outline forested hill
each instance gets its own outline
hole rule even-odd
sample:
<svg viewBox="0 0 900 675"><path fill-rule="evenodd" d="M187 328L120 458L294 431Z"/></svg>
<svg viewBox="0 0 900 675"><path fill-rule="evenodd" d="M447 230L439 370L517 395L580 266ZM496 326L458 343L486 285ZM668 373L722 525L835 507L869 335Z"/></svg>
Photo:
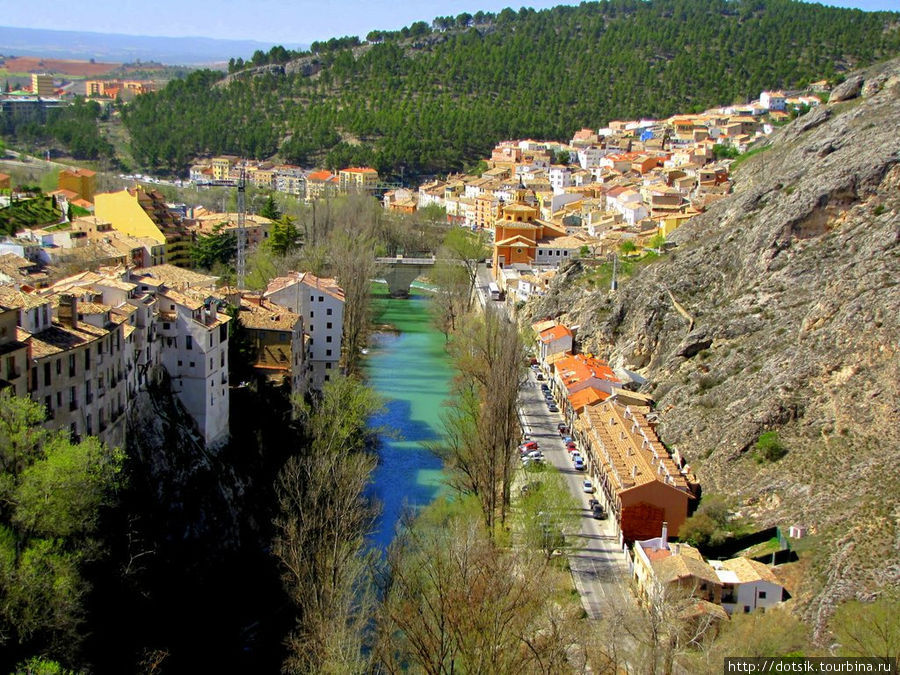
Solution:
<svg viewBox="0 0 900 675"><path fill-rule="evenodd" d="M196 155L230 153L262 159L275 156L292 163L337 166L370 163L386 174L454 171L485 155L496 141L519 136L566 140L581 126L598 127L611 119L669 115L757 97L762 89L794 87L900 54L900 13L870 13L786 0L608 0L536 12L530 9L435 19L431 28L422 22L394 33L370 32L371 44L347 37L315 45L315 54L301 55L277 48L268 54L257 53L254 63L271 63L214 87L223 75L205 71L171 83L161 93L139 97L125 114L135 159L147 169L181 171ZM277 63L302 55L302 62Z"/></svg>

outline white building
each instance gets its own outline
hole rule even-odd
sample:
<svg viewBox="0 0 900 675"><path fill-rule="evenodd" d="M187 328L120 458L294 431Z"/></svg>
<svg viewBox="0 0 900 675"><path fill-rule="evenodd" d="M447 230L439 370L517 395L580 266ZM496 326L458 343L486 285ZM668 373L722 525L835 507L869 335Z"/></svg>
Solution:
<svg viewBox="0 0 900 675"><path fill-rule="evenodd" d="M567 166L555 165L550 167L549 174L549 180L554 192L562 192L566 187L570 187L572 185L571 172Z"/></svg>
<svg viewBox="0 0 900 675"><path fill-rule="evenodd" d="M786 98L783 92L779 91L763 91L760 96L760 104L763 109L770 111L784 111L786 108Z"/></svg>
<svg viewBox="0 0 900 675"><path fill-rule="evenodd" d="M607 150L596 147L587 147L579 150L577 154L578 162L582 169L589 169L601 166L600 161L605 155Z"/></svg>
<svg viewBox="0 0 900 675"><path fill-rule="evenodd" d="M344 307L344 293L334 278L318 278L310 273L293 272L288 275L274 279L270 282L264 295L270 301L282 306L303 317L303 324L308 337L306 358L308 382L311 389L320 389L338 369L341 355Z"/></svg>
<svg viewBox="0 0 900 675"><path fill-rule="evenodd" d="M748 613L760 608L769 608L781 602L783 595L783 587L768 566L760 562L744 557L739 557L723 561L712 560L708 562L713 568L722 583L721 605L729 615L739 612Z"/></svg>

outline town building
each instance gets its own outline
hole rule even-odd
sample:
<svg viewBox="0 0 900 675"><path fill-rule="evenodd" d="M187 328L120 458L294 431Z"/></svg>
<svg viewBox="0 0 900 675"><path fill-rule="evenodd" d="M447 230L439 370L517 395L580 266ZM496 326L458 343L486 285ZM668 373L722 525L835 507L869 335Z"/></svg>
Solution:
<svg viewBox="0 0 900 675"><path fill-rule="evenodd" d="M33 73L31 76L31 89L33 94L38 97L45 98L50 98L56 96L56 90L54 84L52 75L44 73Z"/></svg>
<svg viewBox="0 0 900 675"><path fill-rule="evenodd" d="M338 175L340 191L344 193L353 192L371 192L376 188L379 178L377 171L369 167L353 167L340 170Z"/></svg>
<svg viewBox="0 0 900 675"><path fill-rule="evenodd" d="M275 384L287 384L292 394L303 394L306 390L306 371L303 321L301 316L258 295L245 294L240 302L240 309L237 318L247 335L247 339L253 350L253 369L262 377Z"/></svg>
<svg viewBox="0 0 900 675"><path fill-rule="evenodd" d="M99 219L110 223L115 230L138 239L149 238L162 248L163 253L161 257L154 256L151 264L155 265L164 263L185 267L191 267L190 251L192 244L192 237L181 218L169 209L162 194L155 190L148 190L139 185L116 193L103 193L95 195L95 216Z"/></svg>
<svg viewBox="0 0 900 675"><path fill-rule="evenodd" d="M602 403L585 408L573 426L581 446L586 450L591 471L604 495L616 520L622 539L629 542L650 538L661 531L662 522L666 522L675 535L687 517L690 503L695 497L694 490L698 487L688 471L679 467L659 440L653 426L636 406L620 406L613 396Z"/></svg>
<svg viewBox="0 0 900 675"><path fill-rule="evenodd" d="M2 296L0 296L0 392L8 391L15 396L27 396L27 376L30 359L29 347L27 343L19 339L18 318L19 310L15 307L10 307L3 304Z"/></svg>
<svg viewBox="0 0 900 675"><path fill-rule="evenodd" d="M89 202L93 202L95 190L95 172L88 169L77 168L73 169L64 169L59 172L58 183L59 190L68 190L74 193L73 201L78 198L83 199Z"/></svg>
<svg viewBox="0 0 900 675"><path fill-rule="evenodd" d="M301 316L307 339L307 364L306 369L308 385L311 389L320 390L326 381L330 380L332 375L337 373L341 357L345 295L335 279L318 277L310 273L293 272L285 276L272 279L264 294L265 298Z"/></svg>

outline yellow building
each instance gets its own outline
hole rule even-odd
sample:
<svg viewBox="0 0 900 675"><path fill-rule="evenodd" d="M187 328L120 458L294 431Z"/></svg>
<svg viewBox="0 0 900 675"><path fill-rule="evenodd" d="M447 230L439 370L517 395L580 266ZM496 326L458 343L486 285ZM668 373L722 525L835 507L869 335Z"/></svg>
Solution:
<svg viewBox="0 0 900 675"><path fill-rule="evenodd" d="M79 198L89 201L93 201L95 188L95 172L87 169L76 168L71 170L61 170L59 174L58 183L59 190L69 190L77 194Z"/></svg>
<svg viewBox="0 0 900 675"><path fill-rule="evenodd" d="M211 161L211 166L214 180L224 180L228 178L231 168L235 163L237 158L233 156L224 155L222 156L214 157Z"/></svg>
<svg viewBox="0 0 900 675"><path fill-rule="evenodd" d="M339 185L341 192L358 191L369 191L374 189L378 182L378 174L375 169L367 167L350 167L352 168L342 169L339 173Z"/></svg>
<svg viewBox="0 0 900 675"><path fill-rule="evenodd" d="M99 219L110 223L114 229L132 237L149 239L165 246L165 256L162 262L182 267L191 267L190 252L193 239L179 217L171 212L166 206L163 196L158 191L147 191L141 185L120 192L97 194L95 200L95 216Z"/></svg>
<svg viewBox="0 0 900 675"><path fill-rule="evenodd" d="M32 74L32 93L37 96L42 97L54 97L56 92L52 76L48 74Z"/></svg>

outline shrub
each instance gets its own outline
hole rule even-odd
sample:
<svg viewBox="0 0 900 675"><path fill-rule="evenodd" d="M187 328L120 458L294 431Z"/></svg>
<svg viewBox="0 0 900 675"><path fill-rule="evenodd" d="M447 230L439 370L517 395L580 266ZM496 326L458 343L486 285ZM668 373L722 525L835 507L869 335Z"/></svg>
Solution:
<svg viewBox="0 0 900 675"><path fill-rule="evenodd" d="M761 434L755 445L758 460L772 462L779 460L787 454L787 450L781 442L776 431L771 431Z"/></svg>

